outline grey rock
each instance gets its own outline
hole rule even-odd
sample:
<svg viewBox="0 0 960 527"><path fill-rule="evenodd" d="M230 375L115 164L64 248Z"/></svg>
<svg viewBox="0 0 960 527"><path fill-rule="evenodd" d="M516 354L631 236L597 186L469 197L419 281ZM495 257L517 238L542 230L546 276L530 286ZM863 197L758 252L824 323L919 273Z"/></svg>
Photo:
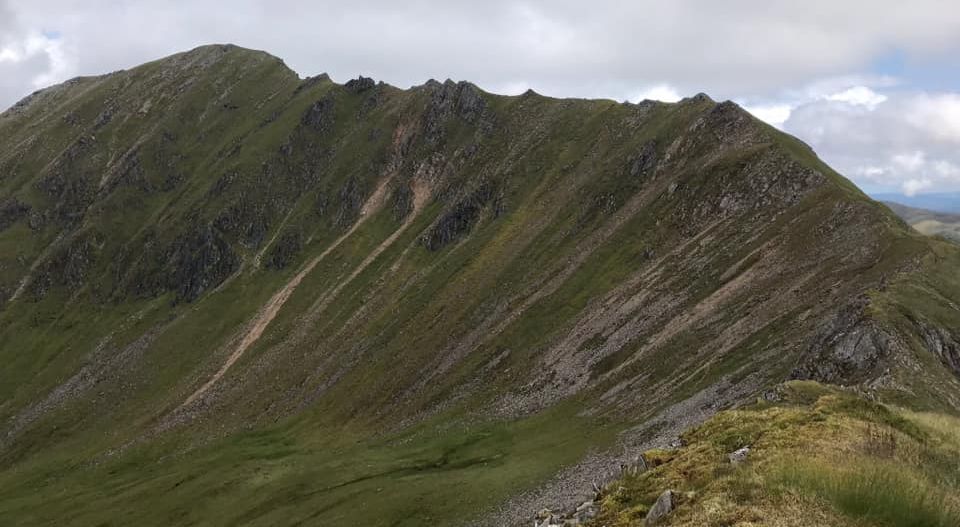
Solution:
<svg viewBox="0 0 960 527"><path fill-rule="evenodd" d="M549 509L543 509L534 517L534 527L547 527L563 525L563 521L561 517Z"/></svg>
<svg viewBox="0 0 960 527"><path fill-rule="evenodd" d="M620 468L621 476L642 474L648 470L648 466L644 456L641 454L636 456L628 463L621 463Z"/></svg>
<svg viewBox="0 0 960 527"><path fill-rule="evenodd" d="M745 461L749 454L751 449L747 446L739 449L727 455L731 464L739 464Z"/></svg>
<svg viewBox="0 0 960 527"><path fill-rule="evenodd" d="M468 122L475 122L486 109L486 104L481 92L475 85L465 82L461 82L457 84L456 104L458 114Z"/></svg>
<svg viewBox="0 0 960 527"><path fill-rule="evenodd" d="M476 189L459 200L443 214L430 230L421 237L421 242L429 251L436 251L466 235L479 220L483 211L488 207L492 207L495 215L499 205L501 190L495 184L485 180Z"/></svg>
<svg viewBox="0 0 960 527"><path fill-rule="evenodd" d="M376 82L371 78L360 76L356 79L352 79L343 86L349 91L355 93L359 93L371 89L376 86Z"/></svg>
<svg viewBox="0 0 960 527"><path fill-rule="evenodd" d="M640 454L634 458L632 467L632 471L633 475L645 473L649 468L644 455Z"/></svg>
<svg viewBox="0 0 960 527"><path fill-rule="evenodd" d="M952 335L945 329L935 326L927 324L919 323L920 331L925 347L939 358L943 364L949 368L956 375L960 377L960 337Z"/></svg>
<svg viewBox="0 0 960 527"><path fill-rule="evenodd" d="M316 101L306 112L301 119L301 124L318 132L323 132L332 128L334 119L334 99L328 96Z"/></svg>
<svg viewBox="0 0 960 527"><path fill-rule="evenodd" d="M779 387L774 389L768 390L763 392L761 396L762 400L769 402L779 402L783 400L783 395L781 390Z"/></svg>
<svg viewBox="0 0 960 527"><path fill-rule="evenodd" d="M579 522L586 522L596 517L599 511L597 505L592 501L585 501L578 507L572 517Z"/></svg>
<svg viewBox="0 0 960 527"><path fill-rule="evenodd" d="M693 96L685 98L680 103L695 103L710 102L714 102L712 98L705 93L701 92Z"/></svg>
<svg viewBox="0 0 960 527"><path fill-rule="evenodd" d="M791 377L797 379L809 379L829 383L836 383L842 380L860 380L870 377L881 363L883 358L889 356L896 343L893 337L868 319L864 313L868 300L862 297L840 310L820 328L801 364L792 372Z"/></svg>
<svg viewBox="0 0 960 527"><path fill-rule="evenodd" d="M631 177L638 178L645 177L651 174L655 169L657 162L656 143L652 140L644 144L641 150L631 161L629 172Z"/></svg>
<svg viewBox="0 0 960 527"><path fill-rule="evenodd" d="M95 118L94 125L94 129L97 130L108 124L112 121L114 113L112 108L107 107Z"/></svg>
<svg viewBox="0 0 960 527"><path fill-rule="evenodd" d="M676 504L675 493L671 490L665 490L658 498L649 511L645 519L645 525L655 525L674 510Z"/></svg>
<svg viewBox="0 0 960 527"><path fill-rule="evenodd" d="M467 123L476 125L482 133L489 133L494 127L493 114L489 109L482 93L477 87L470 83L466 82L455 83L449 80L441 84L434 80L430 80L423 86L430 94L430 101L423 122L425 138L428 143L434 145L442 143L445 139L447 123L452 117L457 117Z"/></svg>

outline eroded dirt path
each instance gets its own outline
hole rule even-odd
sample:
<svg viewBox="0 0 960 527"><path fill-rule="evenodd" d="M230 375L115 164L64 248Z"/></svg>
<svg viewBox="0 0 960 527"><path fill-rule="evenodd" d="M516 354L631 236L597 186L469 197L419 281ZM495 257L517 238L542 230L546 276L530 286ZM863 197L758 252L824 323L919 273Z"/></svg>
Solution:
<svg viewBox="0 0 960 527"><path fill-rule="evenodd" d="M272 296L247 325L236 344L224 363L210 379L195 391L179 406L178 410L190 405L208 392L262 335L279 312L307 275L371 216L382 207L385 200L388 185L393 177L387 177L381 182L362 208L360 217L347 232L338 238L319 255L311 260L279 291ZM429 196L429 188L424 184L414 183L414 209L401 226L382 242L353 270L349 276L321 298L318 302L321 310L347 285L369 266L374 260L395 242L420 213Z"/></svg>
<svg viewBox="0 0 960 527"><path fill-rule="evenodd" d="M349 230L338 238L319 255L308 262L281 290L274 294L247 325L233 350L218 371L205 383L190 395L180 406L178 410L191 404L202 396L223 377L226 373L261 336L306 276L326 257L340 245L350 236L375 212L381 207L384 201L388 184L392 178L387 177L381 182L362 208L360 218L353 224Z"/></svg>
<svg viewBox="0 0 960 527"><path fill-rule="evenodd" d="M311 313L317 316L324 311L331 301L348 285L399 238L418 216L429 196L429 188L424 184L415 183L413 188L414 194L414 208L404 221L393 233L370 252L364 259L351 273L348 277L340 282L331 290L318 299L311 308Z"/></svg>

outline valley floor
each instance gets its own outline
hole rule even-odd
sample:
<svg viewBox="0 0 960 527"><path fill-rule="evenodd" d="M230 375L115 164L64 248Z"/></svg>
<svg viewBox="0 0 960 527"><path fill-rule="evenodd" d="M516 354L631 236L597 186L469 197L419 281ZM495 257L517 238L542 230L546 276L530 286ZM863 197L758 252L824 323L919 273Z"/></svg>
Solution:
<svg viewBox="0 0 960 527"><path fill-rule="evenodd" d="M490 503L501 503L551 476L551 467L573 465L593 446L614 444L617 433L560 408L543 415L509 423L426 424L395 436L344 435L302 430L302 424L281 424L266 430L241 434L171 456L158 454L177 449L170 444L135 447L121 456L101 458L81 467L69 461L69 452L16 466L0 475L0 525L363 525L368 526L485 525ZM671 526L827 526L954 527L960 524L960 419L945 414L913 411L877 403L861 392L796 380L779 387L748 407L725 411L681 435L680 446L643 452L647 470L631 470L607 485L590 508L596 517L583 523L592 527L646 526L650 509L667 489L673 492L674 508L656 524ZM570 517L557 512L554 524L571 526ZM735 463L730 454L746 447L748 451ZM528 511L531 524L537 510Z"/></svg>

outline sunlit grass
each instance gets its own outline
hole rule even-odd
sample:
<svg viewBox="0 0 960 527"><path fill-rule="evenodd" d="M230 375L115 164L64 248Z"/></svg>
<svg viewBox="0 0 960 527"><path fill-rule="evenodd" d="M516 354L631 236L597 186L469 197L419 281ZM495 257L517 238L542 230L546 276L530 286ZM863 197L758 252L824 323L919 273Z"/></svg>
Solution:
<svg viewBox="0 0 960 527"><path fill-rule="evenodd" d="M641 475L627 477L610 485L597 525L628 527L642 524L642 516L663 489L673 489L680 498L677 510L661 524L666 525L728 526L739 525L805 526L809 525L945 527L960 526L960 419L947 415L913 412L872 402L855 392L809 382L794 382L784 386L783 401L776 404L765 402L750 408L722 412L685 436L686 446L673 450L656 450L645 453L652 469ZM745 464L731 465L726 454L744 445L752 448Z"/></svg>
<svg viewBox="0 0 960 527"><path fill-rule="evenodd" d="M960 525L960 510L950 502L948 491L921 477L916 477L913 470L887 462L883 463L866 460L858 460L846 466L813 462L804 462L782 468L774 479L781 485L825 501L850 518L861 519L893 527L954 527Z"/></svg>

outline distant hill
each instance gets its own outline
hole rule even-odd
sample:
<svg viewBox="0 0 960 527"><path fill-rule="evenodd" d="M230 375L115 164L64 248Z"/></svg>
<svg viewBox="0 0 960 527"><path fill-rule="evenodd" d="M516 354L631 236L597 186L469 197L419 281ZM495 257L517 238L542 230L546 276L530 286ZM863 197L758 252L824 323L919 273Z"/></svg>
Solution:
<svg viewBox="0 0 960 527"><path fill-rule="evenodd" d="M905 221L921 233L929 235L939 235L960 243L960 214L952 214L911 207L893 202L883 202Z"/></svg>
<svg viewBox="0 0 960 527"><path fill-rule="evenodd" d="M879 201L896 203L911 207L939 212L954 213L960 213L960 192L946 193L918 194L913 196L909 196L893 193L880 193L871 195L871 197Z"/></svg>

